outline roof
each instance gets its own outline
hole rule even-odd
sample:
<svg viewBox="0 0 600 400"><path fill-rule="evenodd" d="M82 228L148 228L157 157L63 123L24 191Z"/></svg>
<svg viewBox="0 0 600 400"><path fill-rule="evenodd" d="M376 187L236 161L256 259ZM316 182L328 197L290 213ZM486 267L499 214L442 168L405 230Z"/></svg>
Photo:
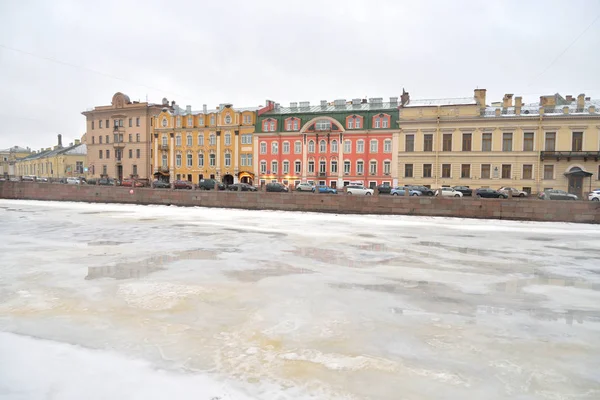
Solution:
<svg viewBox="0 0 600 400"><path fill-rule="evenodd" d="M61 154L70 155L86 155L87 153L87 148L86 144L80 144L64 149L61 153Z"/></svg>
<svg viewBox="0 0 600 400"><path fill-rule="evenodd" d="M399 103L382 102L380 103L368 102L366 103L354 104L332 105L328 104L324 106L319 105L315 105L307 107L280 107L264 113L263 115L291 114L306 113L318 113L347 112L356 112L376 110L398 110Z"/></svg>
<svg viewBox="0 0 600 400"><path fill-rule="evenodd" d="M4 153L6 152L28 153L32 151L29 149L18 146L13 146L13 147L5 149L1 149L0 152Z"/></svg>
<svg viewBox="0 0 600 400"><path fill-rule="evenodd" d="M409 102L403 106L404 108L415 107L441 106L462 105L476 105L477 103L474 97L463 97L461 98L454 98L432 99L409 100Z"/></svg>
<svg viewBox="0 0 600 400"><path fill-rule="evenodd" d="M600 113L600 100L585 100L583 109L578 108L576 101L566 104L544 107L544 116L582 115L587 115L591 114L589 110L590 106L594 106L596 109L595 114ZM489 106L482 112L482 116L487 117L496 117L496 109L500 109L500 117L512 117L516 116L515 107L505 107ZM528 103L521 106L521 116L539 116L539 111L541 107L539 103ZM568 107L568 115L563 112L563 107Z"/></svg>
<svg viewBox="0 0 600 400"><path fill-rule="evenodd" d="M188 113L187 110L176 105L172 113L174 115L179 115L183 116L192 115L205 115L213 113L217 113L223 111L228 104L235 112L258 111L261 107L244 107L238 108L228 103L224 103L219 106L219 108L213 109L207 109L207 111L201 110L192 110L191 113Z"/></svg>
<svg viewBox="0 0 600 400"><path fill-rule="evenodd" d="M51 157L62 154L69 155L87 155L87 146L84 144L78 144L72 146L49 150L35 153L19 159L19 161L27 161Z"/></svg>

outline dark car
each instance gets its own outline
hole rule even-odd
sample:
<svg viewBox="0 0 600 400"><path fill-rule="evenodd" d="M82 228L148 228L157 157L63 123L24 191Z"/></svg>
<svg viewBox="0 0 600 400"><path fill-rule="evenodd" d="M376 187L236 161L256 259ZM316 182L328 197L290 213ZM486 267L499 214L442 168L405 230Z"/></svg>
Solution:
<svg viewBox="0 0 600 400"><path fill-rule="evenodd" d="M272 182L274 183L268 183L266 186L266 191L269 192L287 192L290 190L286 186L280 183Z"/></svg>
<svg viewBox="0 0 600 400"><path fill-rule="evenodd" d="M215 188L215 184L219 184L218 185L219 190L225 190L226 188L224 184L220 183L213 179L201 179L198 185L198 189L201 190L214 190Z"/></svg>
<svg viewBox="0 0 600 400"><path fill-rule="evenodd" d="M489 188L480 188L475 191L475 193L476 197L481 198L496 198L507 199L508 195L493 189Z"/></svg>
<svg viewBox="0 0 600 400"><path fill-rule="evenodd" d="M114 186L116 183L118 186L118 182L111 178L102 178L98 180L98 185L107 186Z"/></svg>
<svg viewBox="0 0 600 400"><path fill-rule="evenodd" d="M392 187L390 184L386 183L376 187L377 190L379 194L390 194L392 189Z"/></svg>
<svg viewBox="0 0 600 400"><path fill-rule="evenodd" d="M153 182L153 186L154 188L163 189L167 189L171 187L170 183L165 181L156 180Z"/></svg>
<svg viewBox="0 0 600 400"><path fill-rule="evenodd" d="M546 189L538 195L538 198L545 200L578 200L578 196L567 192L562 190L552 189Z"/></svg>
<svg viewBox="0 0 600 400"><path fill-rule="evenodd" d="M193 186L191 182L180 180L175 180L173 183L174 190L175 189L186 189L188 190L193 188Z"/></svg>
<svg viewBox="0 0 600 400"><path fill-rule="evenodd" d="M457 191L461 192L463 195L464 196L472 196L473 190L467 186L454 186L453 188Z"/></svg>
<svg viewBox="0 0 600 400"><path fill-rule="evenodd" d="M227 190L234 191L257 191L257 188L253 186L246 183L238 183L236 184L228 185Z"/></svg>
<svg viewBox="0 0 600 400"><path fill-rule="evenodd" d="M422 193L422 196L434 196L435 192L430 188L425 187L427 186L417 185L408 185L409 190L414 190L418 191Z"/></svg>

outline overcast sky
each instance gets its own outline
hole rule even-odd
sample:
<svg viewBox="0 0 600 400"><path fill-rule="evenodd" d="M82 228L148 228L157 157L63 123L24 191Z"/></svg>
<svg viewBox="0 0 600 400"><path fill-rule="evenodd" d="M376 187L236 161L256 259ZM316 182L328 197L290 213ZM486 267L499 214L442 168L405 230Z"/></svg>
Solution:
<svg viewBox="0 0 600 400"><path fill-rule="evenodd" d="M540 94L559 93L600 97L600 2L584 0L424 1L383 0L221 1L107 0L97 1L65 0L0 0L0 117L0 149L19 144L37 149L54 145L58 132L69 142L85 133L85 119L80 113L93 106L110 104L113 93L121 90L135 100L158 102L165 96L183 106L191 104L194 109L226 102L239 106L259 106L270 98L278 102L333 100L338 98L399 96L404 86L413 98L470 97L476 87L488 89L488 103L501 100L504 93L523 95L526 102L538 101Z"/></svg>

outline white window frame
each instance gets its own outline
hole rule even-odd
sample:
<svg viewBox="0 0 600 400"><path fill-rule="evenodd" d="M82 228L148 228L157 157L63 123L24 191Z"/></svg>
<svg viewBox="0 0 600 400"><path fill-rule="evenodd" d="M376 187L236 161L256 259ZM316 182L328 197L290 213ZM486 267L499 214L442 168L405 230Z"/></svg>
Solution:
<svg viewBox="0 0 600 400"><path fill-rule="evenodd" d="M300 160L296 160L294 163L295 171L294 169L296 175L301 173L301 162Z"/></svg>
<svg viewBox="0 0 600 400"><path fill-rule="evenodd" d="M216 154L214 153L210 153L209 156L209 166L211 167L215 167L216 165Z"/></svg>
<svg viewBox="0 0 600 400"><path fill-rule="evenodd" d="M316 160L312 159L308 161L308 170L307 168L308 173L313 174L315 173L315 161Z"/></svg>
<svg viewBox="0 0 600 400"><path fill-rule="evenodd" d="M168 166L168 156L165 154L162 155L161 164L163 168L167 168Z"/></svg>
<svg viewBox="0 0 600 400"><path fill-rule="evenodd" d="M301 154L302 152L302 142L299 140L298 140L294 142L294 153L297 154Z"/></svg>
<svg viewBox="0 0 600 400"><path fill-rule="evenodd" d="M290 145L289 141L284 141L282 147L282 153L285 154L289 154L290 150Z"/></svg>
<svg viewBox="0 0 600 400"><path fill-rule="evenodd" d="M376 139L371 139L370 142L370 153L378 153L378 140Z"/></svg>
<svg viewBox="0 0 600 400"><path fill-rule="evenodd" d="M387 117L382 117L382 128L388 128L388 121Z"/></svg>
<svg viewBox="0 0 600 400"><path fill-rule="evenodd" d="M198 166L199 168L203 168L204 166L204 154L201 152L199 152L198 155Z"/></svg>
<svg viewBox="0 0 600 400"><path fill-rule="evenodd" d="M293 130L296 131L298 130L299 123L297 119L294 119L293 124Z"/></svg>
<svg viewBox="0 0 600 400"><path fill-rule="evenodd" d="M345 175L349 175L351 172L351 161L349 160L344 160L343 163L344 173Z"/></svg>
<svg viewBox="0 0 600 400"><path fill-rule="evenodd" d="M225 167L231 167L231 154L230 152L226 152L224 155L224 163Z"/></svg>
<svg viewBox="0 0 600 400"><path fill-rule="evenodd" d="M231 144L231 135L230 133L226 133L225 136L225 144L226 146L230 146Z"/></svg>
<svg viewBox="0 0 600 400"><path fill-rule="evenodd" d="M197 137L198 145L199 146L204 146L204 135L201 133L199 133Z"/></svg>
<svg viewBox="0 0 600 400"><path fill-rule="evenodd" d="M377 117L375 119L375 128L380 128L380 119L381 118Z"/></svg>
<svg viewBox="0 0 600 400"><path fill-rule="evenodd" d="M362 118L358 117L356 117L355 120L355 129L360 129L361 127L361 122Z"/></svg>
<svg viewBox="0 0 600 400"><path fill-rule="evenodd" d="M345 139L344 142L344 147L343 152L344 154L348 154L352 153L352 141L349 139Z"/></svg>
<svg viewBox="0 0 600 400"><path fill-rule="evenodd" d="M189 154L186 154L186 165L188 168L192 168L193 166L193 155L191 153L187 153Z"/></svg>
<svg viewBox="0 0 600 400"><path fill-rule="evenodd" d="M261 142L259 148L260 146L260 154L266 154L267 152L267 143L265 142Z"/></svg>
<svg viewBox="0 0 600 400"><path fill-rule="evenodd" d="M180 168L182 165L182 159L181 154L177 154L176 157L176 167Z"/></svg>
<svg viewBox="0 0 600 400"><path fill-rule="evenodd" d="M209 136L209 145L211 146L215 146L216 144L216 134L212 133Z"/></svg>
<svg viewBox="0 0 600 400"><path fill-rule="evenodd" d="M369 163L369 171L370 175L377 175L377 171L378 167L377 162L376 160L371 160Z"/></svg>
<svg viewBox="0 0 600 400"><path fill-rule="evenodd" d="M339 148L338 147L338 141L335 139L334 139L331 141L330 148L331 153L338 153Z"/></svg>
<svg viewBox="0 0 600 400"><path fill-rule="evenodd" d="M308 153L315 153L315 144L314 140L310 139L308 143Z"/></svg>
<svg viewBox="0 0 600 400"><path fill-rule="evenodd" d="M347 124L347 129L353 129L353 127L354 123L353 125L354 120L353 118L349 118Z"/></svg>
<svg viewBox="0 0 600 400"><path fill-rule="evenodd" d="M271 153L274 154L278 154L278 142L274 141L271 144Z"/></svg>
<svg viewBox="0 0 600 400"><path fill-rule="evenodd" d="M272 160L271 163L271 174L278 174L278 162L276 160Z"/></svg>
<svg viewBox="0 0 600 400"><path fill-rule="evenodd" d="M323 139L319 141L319 153L326 153L327 151L327 144L325 140Z"/></svg>
<svg viewBox="0 0 600 400"><path fill-rule="evenodd" d="M384 175L390 175L391 173L391 161L387 160L386 159L383 163L383 169Z"/></svg>
<svg viewBox="0 0 600 400"><path fill-rule="evenodd" d="M260 163L260 173L262 174L266 174L267 172L267 162L264 160L263 159Z"/></svg>
<svg viewBox="0 0 600 400"><path fill-rule="evenodd" d="M289 174L289 162L288 160L284 160L282 164L282 173L286 175Z"/></svg>
<svg viewBox="0 0 600 400"><path fill-rule="evenodd" d="M384 153L391 153L392 151L392 140L390 139L385 139L384 142Z"/></svg>
<svg viewBox="0 0 600 400"><path fill-rule="evenodd" d="M193 146L193 139L191 134L188 134L186 137L186 145L189 147Z"/></svg>
<svg viewBox="0 0 600 400"><path fill-rule="evenodd" d="M358 139L356 143L356 153L364 153L364 140L362 139Z"/></svg>
<svg viewBox="0 0 600 400"><path fill-rule="evenodd" d="M357 175L364 175L364 161L362 160L357 160L356 163L356 169Z"/></svg>
<svg viewBox="0 0 600 400"><path fill-rule="evenodd" d="M330 162L330 170L331 174L337 174L338 172L338 163L336 159L332 159ZM335 169L334 167L335 165Z"/></svg>

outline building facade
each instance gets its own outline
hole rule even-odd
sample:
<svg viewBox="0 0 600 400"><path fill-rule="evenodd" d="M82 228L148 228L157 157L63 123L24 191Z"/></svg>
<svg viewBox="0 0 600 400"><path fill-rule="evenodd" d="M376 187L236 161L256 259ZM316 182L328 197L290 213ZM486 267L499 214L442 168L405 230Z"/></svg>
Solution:
<svg viewBox="0 0 600 400"><path fill-rule="evenodd" d="M270 101L258 114L254 142L256 158L254 167L259 177L259 183L279 182L292 187L302 182L342 187L351 183L360 183L372 187L385 183L397 185L397 165L396 158L399 129L395 128L398 117L398 98L392 97L389 102L383 102L382 98L343 100L335 100L332 104L322 100L320 105L312 106L308 102L292 103L286 108Z"/></svg>
<svg viewBox="0 0 600 400"><path fill-rule="evenodd" d="M547 188L562 189L581 196L587 191L600 185L600 132L600 116L598 112L600 101L592 100L584 95L563 97L558 94L540 97L539 103L524 104L521 97L513 97L512 93L504 96L503 101L486 105L486 89L476 89L473 97L450 99L420 100L412 101L408 95L399 108L399 120L400 134L398 146L397 161L401 184L421 184L432 187L449 186L489 187L497 189L504 186L515 187L534 194Z"/></svg>
<svg viewBox="0 0 600 400"><path fill-rule="evenodd" d="M15 167L17 160L31 155L32 152L30 148L25 148L17 146L12 147L7 149L0 150L0 177L6 179L17 176L17 171Z"/></svg>
<svg viewBox="0 0 600 400"><path fill-rule="evenodd" d="M119 92L112 97L111 105L103 106L97 106L82 113L86 118L86 135L88 174L90 178L111 177L120 180L131 177L148 180L152 177L151 160L151 136L153 117L161 112L163 105L152 104L145 102L131 101L127 95Z"/></svg>
<svg viewBox="0 0 600 400"><path fill-rule="evenodd" d="M58 135L58 144L51 148L46 148L32 153L27 156L17 160L15 164L16 175L21 176L31 175L41 178L46 178L50 180L54 180L69 177L81 177L85 175L87 156L87 146L78 139L64 148L62 144L61 135Z"/></svg>
<svg viewBox="0 0 600 400"><path fill-rule="evenodd" d="M255 179L253 137L257 108L234 108L232 104L221 104L216 109L208 110L205 104L202 111L192 111L191 106L187 106L185 110L175 106L170 109L165 107L154 119L152 169L156 178L168 181L185 180L197 184L202 179L215 179L226 184L231 184L241 182L253 184Z"/></svg>

